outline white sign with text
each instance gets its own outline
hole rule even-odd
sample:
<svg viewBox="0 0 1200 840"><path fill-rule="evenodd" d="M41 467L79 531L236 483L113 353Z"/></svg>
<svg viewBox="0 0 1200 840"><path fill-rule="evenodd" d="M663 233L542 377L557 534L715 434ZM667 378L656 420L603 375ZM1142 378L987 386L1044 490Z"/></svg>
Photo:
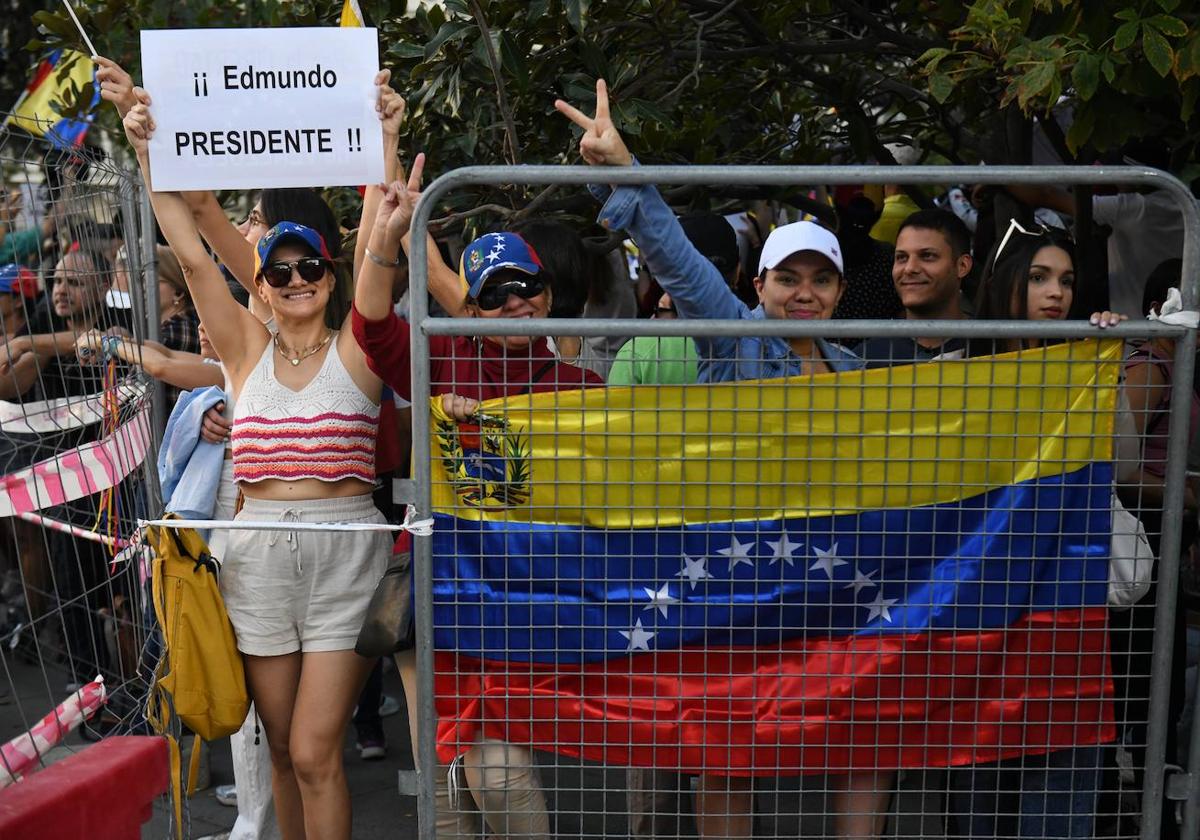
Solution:
<svg viewBox="0 0 1200 840"><path fill-rule="evenodd" d="M377 93L373 81L379 69L377 31L373 28L263 28L255 29L143 30L141 36L143 85L149 93L156 130L149 147L153 186L159 191L339 186L380 183L384 177L382 133L375 107Z"/></svg>

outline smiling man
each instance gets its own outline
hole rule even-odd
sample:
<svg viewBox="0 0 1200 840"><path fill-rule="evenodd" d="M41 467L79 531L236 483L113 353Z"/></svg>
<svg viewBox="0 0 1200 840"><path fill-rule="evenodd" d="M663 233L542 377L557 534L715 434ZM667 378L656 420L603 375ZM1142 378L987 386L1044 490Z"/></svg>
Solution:
<svg viewBox="0 0 1200 840"><path fill-rule="evenodd" d="M958 320L966 318L960 303L960 292L963 281L971 271L973 263L970 252L971 236L964 223L950 211L931 209L912 213L901 225L897 239L892 271L894 284L908 320ZM876 337L864 341L856 350L871 368L962 356L965 346L963 340L938 337L906 338Z"/></svg>

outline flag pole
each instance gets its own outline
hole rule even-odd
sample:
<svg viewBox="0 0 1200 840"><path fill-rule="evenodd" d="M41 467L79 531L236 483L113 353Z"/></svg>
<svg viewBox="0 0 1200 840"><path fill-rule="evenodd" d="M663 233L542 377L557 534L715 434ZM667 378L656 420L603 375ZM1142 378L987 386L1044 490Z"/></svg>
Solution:
<svg viewBox="0 0 1200 840"><path fill-rule="evenodd" d="M89 50L89 55L96 58L99 54L81 24L69 0L63 0L64 5Z"/></svg>

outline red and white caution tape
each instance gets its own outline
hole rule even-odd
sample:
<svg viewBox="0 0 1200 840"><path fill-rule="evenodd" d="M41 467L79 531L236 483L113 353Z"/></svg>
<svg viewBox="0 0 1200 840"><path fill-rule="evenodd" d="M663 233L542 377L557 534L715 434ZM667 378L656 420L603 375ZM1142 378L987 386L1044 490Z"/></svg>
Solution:
<svg viewBox="0 0 1200 840"><path fill-rule="evenodd" d="M108 436L53 456L25 469L0 477L0 516L14 516L77 500L100 492L118 484L143 462L151 441L150 408L148 404Z"/></svg>
<svg viewBox="0 0 1200 840"><path fill-rule="evenodd" d="M16 518L36 524L48 529L66 533L79 538L96 542L111 547L115 544L116 548L122 548L129 544L123 539L114 539L109 536L56 520L52 519L41 514L29 512L15 513Z"/></svg>
<svg viewBox="0 0 1200 840"><path fill-rule="evenodd" d="M100 422L104 419L109 396L105 391L81 397L66 397L27 403L0 401L0 431L5 433L42 434L83 427ZM146 394L147 384L144 380L127 379L118 386L116 395L119 403L123 403Z"/></svg>

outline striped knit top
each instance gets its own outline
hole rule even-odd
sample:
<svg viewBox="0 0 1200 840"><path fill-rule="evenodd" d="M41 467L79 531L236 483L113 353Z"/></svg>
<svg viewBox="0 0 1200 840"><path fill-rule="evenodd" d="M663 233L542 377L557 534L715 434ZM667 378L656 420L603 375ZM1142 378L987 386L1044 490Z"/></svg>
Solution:
<svg viewBox="0 0 1200 840"><path fill-rule="evenodd" d="M331 482L352 478L372 483L375 478L375 451L380 409L360 389L342 363L334 337L319 371L305 387L296 392L277 381L274 369L274 342L270 342L245 382L237 399L231 438L234 481L252 483L270 479L289 481L311 478Z"/></svg>

